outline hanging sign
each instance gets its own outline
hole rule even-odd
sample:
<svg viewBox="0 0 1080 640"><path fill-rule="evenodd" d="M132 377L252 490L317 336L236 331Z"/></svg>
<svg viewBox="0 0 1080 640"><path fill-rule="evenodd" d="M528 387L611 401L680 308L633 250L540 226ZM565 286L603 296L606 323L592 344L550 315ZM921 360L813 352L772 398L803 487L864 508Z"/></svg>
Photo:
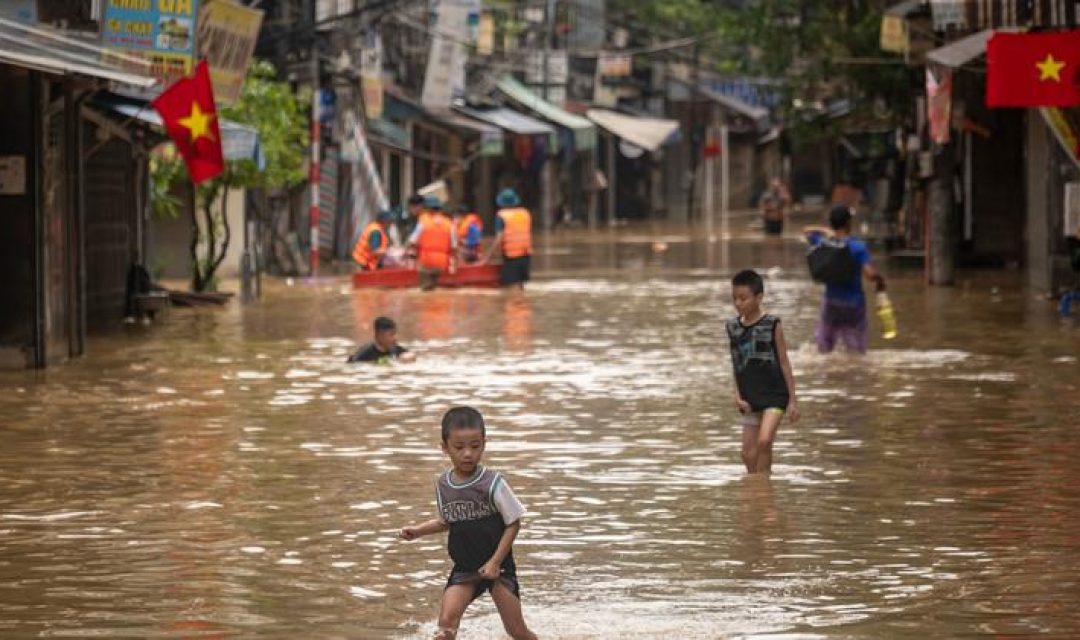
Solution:
<svg viewBox="0 0 1080 640"><path fill-rule="evenodd" d="M195 53L196 21L198 14L198 0L107 0L102 27L102 43L105 48L122 52L128 56L144 59L150 63L150 74L158 78L174 79L191 75ZM118 63L125 67L124 63L121 57ZM138 71L147 72L141 66Z"/></svg>

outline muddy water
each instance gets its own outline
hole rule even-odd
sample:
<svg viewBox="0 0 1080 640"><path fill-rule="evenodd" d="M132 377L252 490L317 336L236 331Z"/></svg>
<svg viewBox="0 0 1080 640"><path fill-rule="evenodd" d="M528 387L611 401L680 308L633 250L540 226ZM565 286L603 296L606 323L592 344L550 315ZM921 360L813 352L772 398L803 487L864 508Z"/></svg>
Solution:
<svg viewBox="0 0 1080 640"><path fill-rule="evenodd" d="M425 638L448 566L441 539L396 542L397 527L432 515L431 477L445 465L437 447L437 419L452 403L474 403L490 424L489 464L504 470L530 512L516 549L528 622L545 638L903 638L1080 633L1080 444L1080 326L1055 319L1052 306L1021 290L1009 274L974 275L954 290L925 292L914 275L893 282L902 335L863 358L821 357L808 347L819 291L806 280L796 243L739 243L728 254L666 236L667 251L653 251L654 238L627 234L618 242L561 243L537 259L546 275L522 298L495 292L352 292L344 280L271 284L265 302L255 307L172 314L166 326L98 339L92 356L45 374L0 376L0 637L199 638ZM744 264L772 270L767 291L770 310L785 319L803 405L803 423L781 428L772 480L744 476L721 320L731 313L724 276ZM417 364L382 368L342 364L379 312L399 318L403 343L424 354ZM501 638L497 616L485 599L466 618L462 638Z"/></svg>

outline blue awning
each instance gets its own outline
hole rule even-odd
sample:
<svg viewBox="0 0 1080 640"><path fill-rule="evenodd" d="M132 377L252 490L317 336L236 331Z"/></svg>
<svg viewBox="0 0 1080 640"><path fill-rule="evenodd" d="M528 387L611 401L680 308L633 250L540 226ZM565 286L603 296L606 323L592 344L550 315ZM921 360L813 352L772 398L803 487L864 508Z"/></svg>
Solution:
<svg viewBox="0 0 1080 640"><path fill-rule="evenodd" d="M556 129L548 124L512 109L502 107L488 108L459 106L454 109L464 115L493 125L511 133L519 135L546 135L555 140Z"/></svg>
<svg viewBox="0 0 1080 640"><path fill-rule="evenodd" d="M255 128L222 119L218 122L222 140L222 150L225 160L253 160L262 168L266 162L262 153L258 132ZM105 101L102 106L125 117L139 121L158 129L163 129L163 122L160 116L149 104L141 105L124 102Z"/></svg>

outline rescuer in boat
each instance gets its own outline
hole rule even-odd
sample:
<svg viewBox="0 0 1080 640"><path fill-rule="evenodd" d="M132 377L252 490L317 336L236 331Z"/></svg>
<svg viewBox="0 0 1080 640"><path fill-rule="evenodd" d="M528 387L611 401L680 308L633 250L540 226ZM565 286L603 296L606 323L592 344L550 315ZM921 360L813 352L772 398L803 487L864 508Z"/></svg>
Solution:
<svg viewBox="0 0 1080 640"><path fill-rule="evenodd" d="M384 210L379 212L375 220L365 226L352 252L353 259L365 270L372 271L382 268L384 259L391 245L390 228L395 218L393 211L389 210Z"/></svg>
<svg viewBox="0 0 1080 640"><path fill-rule="evenodd" d="M454 227L461 250L460 254L463 264L472 264L478 262L480 258L480 248L483 231L483 222L477 213L470 207L460 204L455 210L453 217Z"/></svg>
<svg viewBox="0 0 1080 640"><path fill-rule="evenodd" d="M442 209L442 202L430 196L425 199L426 212L422 214L408 244L417 250L417 265L421 290L427 291L433 290L437 286L439 275L445 272L452 272L457 244L456 234L451 220Z"/></svg>
<svg viewBox="0 0 1080 640"><path fill-rule="evenodd" d="M515 189L507 188L500 192L495 201L499 208L495 221L496 236L483 262L488 262L497 250L501 252L503 258L500 277L500 282L503 286L523 289L530 276L532 246L531 231L532 220L530 212L521 205L521 200Z"/></svg>

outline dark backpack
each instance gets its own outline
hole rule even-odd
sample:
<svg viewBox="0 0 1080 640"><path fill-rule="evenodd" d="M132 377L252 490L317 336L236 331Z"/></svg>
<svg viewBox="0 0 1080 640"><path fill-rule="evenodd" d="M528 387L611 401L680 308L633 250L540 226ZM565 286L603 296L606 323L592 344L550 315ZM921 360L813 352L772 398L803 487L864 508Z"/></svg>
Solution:
<svg viewBox="0 0 1080 640"><path fill-rule="evenodd" d="M807 261L811 276L814 281L829 284L846 284L857 278L859 274L859 265L844 240L833 238L825 238L810 249L807 255Z"/></svg>

